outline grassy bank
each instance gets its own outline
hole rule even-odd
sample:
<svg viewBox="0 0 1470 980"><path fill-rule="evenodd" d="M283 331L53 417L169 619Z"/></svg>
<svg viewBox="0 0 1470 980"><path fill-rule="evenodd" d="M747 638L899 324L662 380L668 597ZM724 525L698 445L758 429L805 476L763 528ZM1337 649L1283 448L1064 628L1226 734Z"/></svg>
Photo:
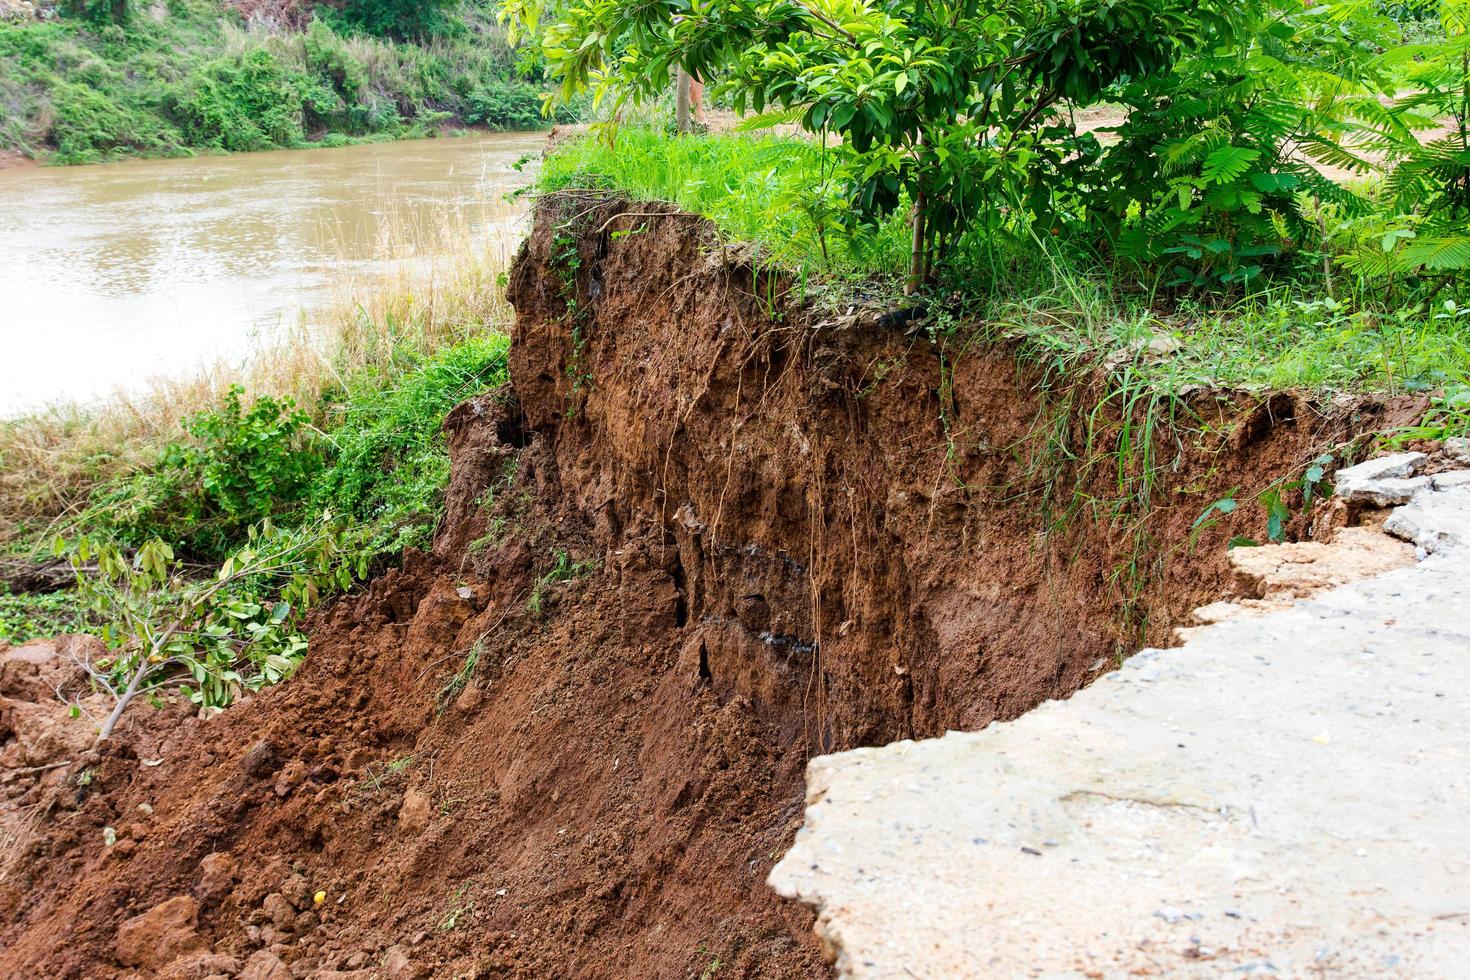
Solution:
<svg viewBox="0 0 1470 980"><path fill-rule="evenodd" d="M431 135L443 127L482 126L498 129L526 129L546 125L540 110L544 87L538 68L522 63L487 9L471 2L461 6L423 5L437 14L406 41L392 22L345 16L356 8L372 11L394 4L347 4L339 6L222 4L213 0L175 0L148 8L125 4L122 22L77 12L54 19L0 22L0 147L57 163L93 162L131 155L176 155L200 152L253 150ZM577 115L574 107L561 110L563 119ZM292 19L269 14L292 11Z"/></svg>
<svg viewBox="0 0 1470 980"><path fill-rule="evenodd" d="M1355 274L1349 262L1359 246L1360 230L1350 222L1334 221L1317 241L1297 243L1298 262L1246 286L1201 291L1170 284L1177 274L1169 262L1136 262L1120 257L1084 235L1038 234L1028 227L964 245L959 258L938 272L926 299L946 298L944 311L930 318L930 331L979 330L982 336L1023 336L1036 356L1047 360L1127 363L1129 378L1167 396L1193 385L1266 390L1299 387L1321 392L1430 393L1437 399L1431 429L1460 435L1470 424L1470 291L1457 282L1431 296L1384 288L1378 280ZM733 240L759 243L765 261L791 270L813 299L840 302L854 292L898 304L909 244L910 212L905 204L878 224L843 229L830 155L808 138L733 133L675 137L660 129L624 127L608 139L584 139L566 146L545 164L541 188L609 187L639 198L667 200L708 216Z"/></svg>

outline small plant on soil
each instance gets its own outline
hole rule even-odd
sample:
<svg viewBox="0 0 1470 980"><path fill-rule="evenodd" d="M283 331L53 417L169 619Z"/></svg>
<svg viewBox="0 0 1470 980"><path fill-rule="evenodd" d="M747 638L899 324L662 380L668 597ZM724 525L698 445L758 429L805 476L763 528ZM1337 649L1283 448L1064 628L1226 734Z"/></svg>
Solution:
<svg viewBox="0 0 1470 980"><path fill-rule="evenodd" d="M720 956L711 952L706 945L702 944L695 951L696 955L702 958L707 957L712 957L700 974L699 980L711 980L724 965Z"/></svg>
<svg viewBox="0 0 1470 980"><path fill-rule="evenodd" d="M172 548L158 539L150 540L129 556L113 543L84 537L57 550L69 557L76 571L79 596L104 626L103 637L116 653L85 666L95 684L114 698L115 706L100 728L100 738L108 737L134 696L173 683L196 704L212 709L228 705L242 693L286 678L303 658L308 643L300 628L304 615L323 593L346 588L366 571L365 563L343 550L341 529L328 516L294 531L282 531L266 521L250 529L246 545L233 553L212 575L202 577L175 558Z"/></svg>
<svg viewBox="0 0 1470 980"><path fill-rule="evenodd" d="M1267 519L1267 540L1280 543L1285 537L1287 524L1293 516L1292 508L1287 502L1293 494L1299 492L1302 500L1299 510L1304 516L1309 513L1314 502L1323 500L1331 495L1332 489L1327 480L1327 471L1338 462L1337 453L1327 452L1310 461L1300 477L1277 479L1255 496L1256 502L1265 510ZM1227 495L1207 506L1191 526L1189 541L1191 549L1202 533L1238 510L1236 490L1232 489ZM1256 546L1260 543L1246 536L1236 535L1229 540L1227 548Z"/></svg>
<svg viewBox="0 0 1470 980"><path fill-rule="evenodd" d="M438 930L448 932L454 930L463 916L467 914L473 914L475 910L475 903L473 899L463 900L470 887L470 882L466 881L457 888L451 897L450 907L438 924Z"/></svg>
<svg viewBox="0 0 1470 980"><path fill-rule="evenodd" d="M571 335L573 349L567 360L566 373L572 385L568 397L567 418L574 417L584 388L591 383L591 375L585 371L582 357L586 343L585 329L589 311L578 301L576 279L582 263L578 249L578 230L573 216L565 225L559 227L553 239L554 264L560 283L560 294L565 306L565 316L572 326Z"/></svg>
<svg viewBox="0 0 1470 980"><path fill-rule="evenodd" d="M519 460L515 457L509 457L502 466L500 476L482 491L476 501L476 508L487 515L487 528L485 534L471 542L469 549L473 552L479 552L502 543L524 515L532 500L531 492L524 487L512 496L505 496L514 489L519 470ZM504 500L500 507L501 513L494 513L498 503Z"/></svg>
<svg viewBox="0 0 1470 980"><path fill-rule="evenodd" d="M465 690L477 667L484 649L484 642L482 638L476 640L468 652L460 668L453 673L441 689L436 700L436 710L441 712Z"/></svg>
<svg viewBox="0 0 1470 980"><path fill-rule="evenodd" d="M385 765L370 764L366 769L365 774L358 787L359 793L372 794L379 792L387 782L407 771L414 763L414 756L404 756L392 760Z"/></svg>
<svg viewBox="0 0 1470 980"><path fill-rule="evenodd" d="M597 568L597 562L591 559L573 562L566 549L554 551L554 561L552 567L535 581L528 604L528 608L532 615L539 618L544 614L545 601L551 586L558 583L570 581L588 574Z"/></svg>

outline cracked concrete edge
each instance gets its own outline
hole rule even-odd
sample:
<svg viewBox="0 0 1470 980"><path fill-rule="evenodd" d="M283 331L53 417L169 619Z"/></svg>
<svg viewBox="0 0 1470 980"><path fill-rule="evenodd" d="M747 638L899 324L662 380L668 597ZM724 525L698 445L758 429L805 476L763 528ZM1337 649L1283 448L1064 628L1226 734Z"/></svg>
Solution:
<svg viewBox="0 0 1470 980"><path fill-rule="evenodd" d="M806 821L793 847L769 874L771 888L816 907L818 936L843 977L1214 975L1228 969L1273 972L1309 969L1312 955L1346 976L1447 976L1470 958L1470 887L1450 884L1470 877L1462 830L1470 740L1461 721L1443 718L1444 705L1401 676L1398 665L1367 651L1388 639L1405 658L1412 649L1459 672L1458 701L1470 683L1470 638L1462 619L1470 594L1470 486L1455 474L1421 487L1385 521L1383 530L1415 545L1419 563L1330 588L1283 608L1197 627L1181 647L1145 650L1067 702L1049 702L1016 721L969 733L818 757L809 762ZM1242 811L1255 823L1258 808L1222 746L1235 735L1243 758L1266 773L1282 737L1299 753L1303 732L1282 733L1294 706L1323 719L1364 688L1437 713L1427 719L1449 753L1449 774L1404 766L1394 726L1350 748L1359 771L1324 771L1312 760L1261 792L1311 830L1237 828ZM1421 828L1434 859L1394 839L1346 851L1331 823L1401 819L1380 796L1393 786L1400 802L1432 800L1437 807ZM1215 747L1189 769L1160 763L1179 726L1166 712L1230 716L1223 730L1209 731L1210 718L1188 718L1199 742ZM1248 916L1217 908L1189 943L1167 952L1176 925L1207 913L1170 915L1171 895L1193 893L1250 908ZM1195 814L1191 822L1224 827L1194 841L1174 828L1139 834L1137 809ZM1248 865L1283 896L1263 895L1254 878L1235 879L1233 899L1222 898L1223 868ZM1057 816L1091 800L1102 835ZM1433 911L1418 891L1455 908L1435 939ZM1010 848L956 849L957 833ZM1156 867L1161 852L1178 858L1177 867ZM1383 912L1353 896L1372 891ZM1042 824L1071 839L1039 837ZM1329 745L1326 728L1309 741ZM1454 805L1445 810L1445 779Z"/></svg>

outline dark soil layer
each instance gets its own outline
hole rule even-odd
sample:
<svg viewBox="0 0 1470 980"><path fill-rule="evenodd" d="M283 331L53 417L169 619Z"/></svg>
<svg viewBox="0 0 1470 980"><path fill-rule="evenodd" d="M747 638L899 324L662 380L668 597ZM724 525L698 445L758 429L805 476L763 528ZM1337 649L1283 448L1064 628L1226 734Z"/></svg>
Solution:
<svg viewBox="0 0 1470 980"><path fill-rule="evenodd" d="M461 405L447 422L455 465L447 518L434 547L317 616L311 655L294 679L205 722L178 708L135 708L118 736L94 752L39 707L48 697L31 668L2 671L6 827L37 817L0 879L0 974L7 976L331 976L781 978L824 974L808 911L776 900L763 881L801 822L802 770L810 754L982 726L1071 693L1145 641L1161 642L1191 608L1229 591L1222 546L1231 534L1263 535L1264 515L1248 505L1189 545L1192 523L1212 500L1297 475L1320 448L1395 421L1396 405L1326 410L1303 397L1199 394L1188 403L1189 426L1161 425L1154 441L1161 467L1149 500L1121 498L1115 461L1085 466L1054 447L1081 449L1102 384L1094 378L1050 385L1007 349L942 349L860 313L828 317L784 307L780 291L699 220L652 205L564 196L545 200L509 287L517 312L510 388ZM1113 451L1125 420L1105 406L1092 430L1094 450ZM1075 498L1102 502L1056 521Z"/></svg>

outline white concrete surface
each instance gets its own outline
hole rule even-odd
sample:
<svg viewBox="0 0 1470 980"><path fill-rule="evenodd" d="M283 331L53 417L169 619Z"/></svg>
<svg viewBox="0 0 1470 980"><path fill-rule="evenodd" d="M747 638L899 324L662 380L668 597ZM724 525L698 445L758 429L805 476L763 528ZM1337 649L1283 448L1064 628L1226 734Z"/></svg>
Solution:
<svg viewBox="0 0 1470 980"><path fill-rule="evenodd" d="M1050 702L1018 720L972 733L819 757L809 765L806 824L769 879L776 891L816 906L819 932L845 978L1216 976L1470 978L1470 488L1443 481L1448 490L1420 490L1386 525L1416 545L1423 561L1323 591L1279 610L1219 619L1176 649L1145 651L1066 702Z"/></svg>

